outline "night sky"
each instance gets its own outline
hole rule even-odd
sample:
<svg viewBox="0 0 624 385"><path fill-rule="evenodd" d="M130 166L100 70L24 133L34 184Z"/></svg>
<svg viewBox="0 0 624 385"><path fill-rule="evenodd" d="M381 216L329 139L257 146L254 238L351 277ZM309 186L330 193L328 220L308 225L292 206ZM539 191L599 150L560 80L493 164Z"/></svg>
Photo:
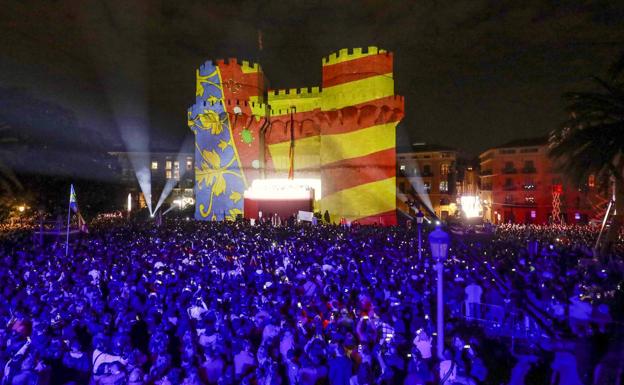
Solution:
<svg viewBox="0 0 624 385"><path fill-rule="evenodd" d="M587 86L590 76L604 74L624 46L624 1L549 2L545 1L301 1L156 1L144 3L133 1L3 1L0 16L0 93L18 88L22 96L60 107L75 116L75 126L97 133L103 147L120 143L118 125L133 111L139 111L148 119L135 124L147 124L152 148L176 148L190 132L186 126L186 109L194 102L195 70L206 59L229 57L260 60L272 88L312 86L320 83L321 57L341 48L375 45L395 52L396 90L406 97L406 116L400 127L399 141L422 141L456 146L472 155L512 139L544 134L564 119L561 93ZM264 50L258 53L258 30L262 30ZM27 114L17 111L14 118Z"/></svg>

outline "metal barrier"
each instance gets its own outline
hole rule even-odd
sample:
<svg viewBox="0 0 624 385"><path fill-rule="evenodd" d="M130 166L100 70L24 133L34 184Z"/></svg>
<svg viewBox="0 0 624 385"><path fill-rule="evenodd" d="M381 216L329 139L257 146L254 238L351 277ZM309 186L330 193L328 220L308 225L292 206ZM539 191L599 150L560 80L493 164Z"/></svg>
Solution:
<svg viewBox="0 0 624 385"><path fill-rule="evenodd" d="M462 317L466 320L480 324L488 334L495 336L503 336L515 339L535 338L543 336L544 332L533 318L520 309L515 309L508 305L496 305L481 303L468 303L464 302L462 309Z"/></svg>

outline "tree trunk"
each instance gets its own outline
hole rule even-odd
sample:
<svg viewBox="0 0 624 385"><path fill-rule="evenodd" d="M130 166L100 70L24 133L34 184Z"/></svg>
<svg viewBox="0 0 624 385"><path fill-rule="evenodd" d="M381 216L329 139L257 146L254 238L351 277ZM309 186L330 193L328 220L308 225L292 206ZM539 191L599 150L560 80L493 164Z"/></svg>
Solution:
<svg viewBox="0 0 624 385"><path fill-rule="evenodd" d="M611 223L601 250L602 257L606 257L611 255L613 251L611 251L618 239L621 228L624 222L624 180L621 178L615 178L615 205L616 215L611 216Z"/></svg>

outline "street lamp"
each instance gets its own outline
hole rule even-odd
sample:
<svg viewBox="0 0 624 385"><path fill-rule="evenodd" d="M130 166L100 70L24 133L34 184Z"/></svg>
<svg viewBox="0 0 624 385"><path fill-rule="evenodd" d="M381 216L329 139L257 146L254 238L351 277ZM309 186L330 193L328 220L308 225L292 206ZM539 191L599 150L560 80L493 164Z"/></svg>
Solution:
<svg viewBox="0 0 624 385"><path fill-rule="evenodd" d="M416 216L418 231L418 256L419 262L422 261L422 235L421 231L422 225L424 219L424 215L420 209L416 215Z"/></svg>
<svg viewBox="0 0 624 385"><path fill-rule="evenodd" d="M444 306L443 293L443 264L447 257L450 238L448 234L441 229L440 225L437 225L435 230L429 234L429 240L432 256L436 262L437 276L437 350L438 357L442 359L444 347L444 335L443 310Z"/></svg>

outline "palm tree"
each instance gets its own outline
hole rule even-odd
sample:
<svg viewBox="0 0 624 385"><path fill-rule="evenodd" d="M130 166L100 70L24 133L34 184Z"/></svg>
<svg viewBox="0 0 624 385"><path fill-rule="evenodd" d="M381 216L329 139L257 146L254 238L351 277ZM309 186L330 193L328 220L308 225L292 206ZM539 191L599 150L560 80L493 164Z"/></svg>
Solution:
<svg viewBox="0 0 624 385"><path fill-rule="evenodd" d="M552 131L549 139L550 145L549 154L559 169L572 181L579 185L585 185L591 174L606 184L612 179L615 184L616 199L615 203L617 215L614 216L607 237L606 247L617 239L624 217L624 82L621 77L624 73L624 55L613 65L608 80L594 78L595 90L586 92L573 92L565 94L564 97L568 104L566 109L570 117L562 126Z"/></svg>

